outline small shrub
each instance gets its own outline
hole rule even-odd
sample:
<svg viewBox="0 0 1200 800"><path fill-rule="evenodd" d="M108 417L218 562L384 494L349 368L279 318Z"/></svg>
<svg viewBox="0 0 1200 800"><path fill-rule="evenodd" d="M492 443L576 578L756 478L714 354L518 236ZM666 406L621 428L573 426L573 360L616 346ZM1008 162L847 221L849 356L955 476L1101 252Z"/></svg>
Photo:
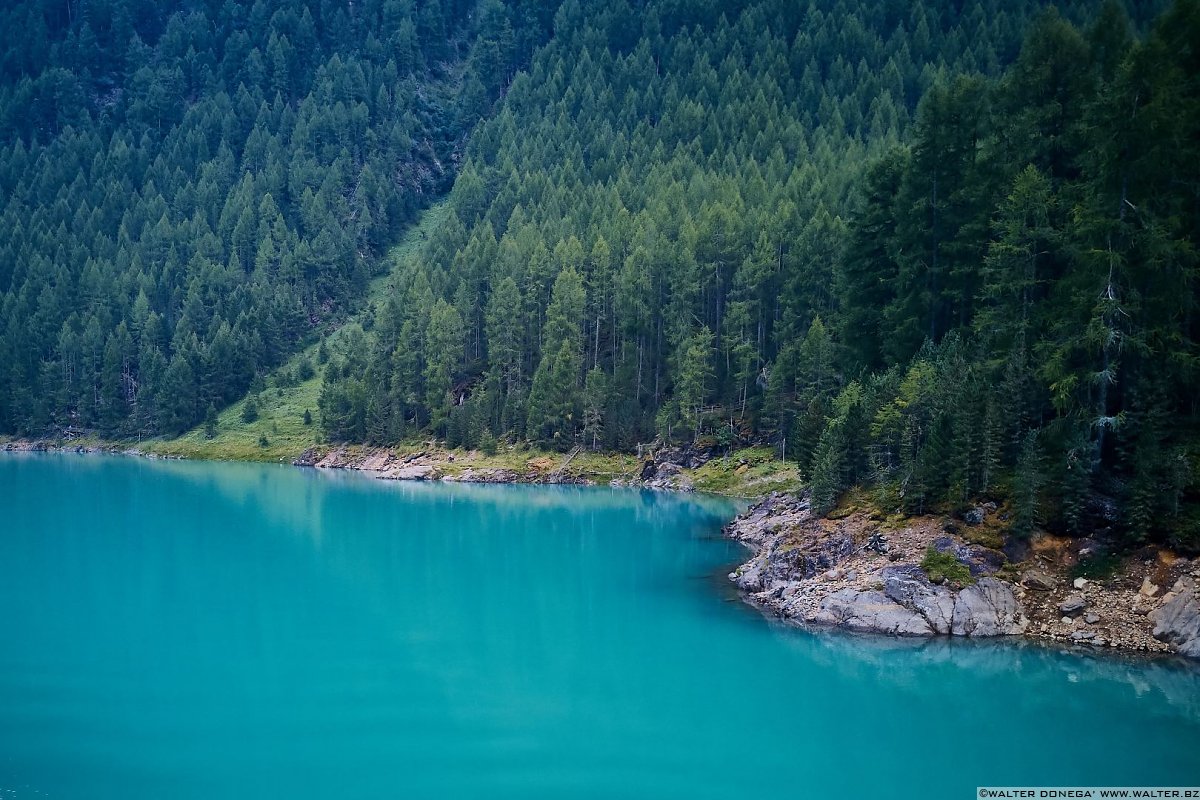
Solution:
<svg viewBox="0 0 1200 800"><path fill-rule="evenodd" d="M930 581L934 583L948 582L963 585L975 583L968 568L956 559L952 554L940 552L930 544L920 565Z"/></svg>
<svg viewBox="0 0 1200 800"><path fill-rule="evenodd" d="M259 447L263 448L269 447L270 443L266 435L262 434L259 438Z"/></svg>
<svg viewBox="0 0 1200 800"><path fill-rule="evenodd" d="M205 433L205 437L210 440L216 437L218 424L218 416L217 411L214 405L210 403L207 410L204 425Z"/></svg>
<svg viewBox="0 0 1200 800"><path fill-rule="evenodd" d="M254 397L248 397L244 404L241 417L243 422L247 424L252 423L258 419L258 406Z"/></svg>
<svg viewBox="0 0 1200 800"><path fill-rule="evenodd" d="M1115 575L1123 563L1120 557L1109 553L1098 553L1080 559L1069 572L1069 577L1073 579L1077 577L1081 577L1096 581L1102 581L1110 579Z"/></svg>
<svg viewBox="0 0 1200 800"><path fill-rule="evenodd" d="M312 415L310 409L305 409L303 416L303 424L306 426L311 426L313 421Z"/></svg>

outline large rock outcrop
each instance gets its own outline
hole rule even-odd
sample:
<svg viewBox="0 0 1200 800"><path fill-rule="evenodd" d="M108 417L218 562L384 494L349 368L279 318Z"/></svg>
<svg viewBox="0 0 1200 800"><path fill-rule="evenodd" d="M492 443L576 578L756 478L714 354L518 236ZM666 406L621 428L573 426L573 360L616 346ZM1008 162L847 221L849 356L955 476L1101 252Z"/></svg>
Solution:
<svg viewBox="0 0 1200 800"><path fill-rule="evenodd" d="M886 566L881 573L884 586L884 594L895 603L920 615L925 621L931 634L947 635L952 632L956 605L955 594L948 588L931 584L921 569L914 565Z"/></svg>
<svg viewBox="0 0 1200 800"><path fill-rule="evenodd" d="M986 637L1023 634L1030 624L1010 584L986 576L960 591L956 597L951 630L952 635Z"/></svg>
<svg viewBox="0 0 1200 800"><path fill-rule="evenodd" d="M811 621L816 624L843 628L855 632L907 636L928 636L934 633L927 619L917 612L904 607L882 592L870 590L862 591L850 587L836 591L824 598Z"/></svg>
<svg viewBox="0 0 1200 800"><path fill-rule="evenodd" d="M791 542L782 537L776 537L762 546L757 553L743 568L735 581L739 587L747 591L762 591L776 584L808 579L835 567L854 552L854 541L849 535L831 534L801 545Z"/></svg>
<svg viewBox="0 0 1200 800"><path fill-rule="evenodd" d="M750 603L796 624L899 636L1026 637L1093 649L1107 648L1148 653L1173 653L1200 659L1200 559L1191 559L1164 549L1142 551L1126 558L1102 580L1071 573L1072 568L1103 548L1097 541L1069 539L1046 534L1023 548L1022 561L1010 562L1009 549L994 549L970 540L956 522L933 514L885 521L868 509L846 511L834 520L813 515L806 497L776 494L751 507L727 526L726 533L754 551L749 560L730 575ZM921 565L939 553L953 558L966 569L950 571L959 578L932 583Z"/></svg>
<svg viewBox="0 0 1200 800"><path fill-rule="evenodd" d="M886 566L881 572L884 588L882 592L841 589L825 597L811 621L816 624L835 626L861 632L922 636L947 635L978 637L1017 635L1025 632L1028 622L1010 585L992 578L986 578L957 592L947 587L932 585L917 565Z"/></svg>
<svg viewBox="0 0 1200 800"><path fill-rule="evenodd" d="M1004 554L964 542L957 537L906 530L883 534L863 516L840 521L820 520L812 514L807 499L774 494L732 522L726 532L755 551L753 556L730 576L752 602L785 618L809 625L837 627L852 631L902 636L1002 636L1022 634L1029 624L1013 586L990 575L1003 564ZM953 555L977 577L967 586L933 585L920 565L904 560L924 553L928 547Z"/></svg>
<svg viewBox="0 0 1200 800"><path fill-rule="evenodd" d="M1176 583L1162 606L1150 612L1149 617L1154 623L1153 636L1158 639L1174 645L1180 654L1194 658L1200 658L1200 594L1195 578L1182 578Z"/></svg>

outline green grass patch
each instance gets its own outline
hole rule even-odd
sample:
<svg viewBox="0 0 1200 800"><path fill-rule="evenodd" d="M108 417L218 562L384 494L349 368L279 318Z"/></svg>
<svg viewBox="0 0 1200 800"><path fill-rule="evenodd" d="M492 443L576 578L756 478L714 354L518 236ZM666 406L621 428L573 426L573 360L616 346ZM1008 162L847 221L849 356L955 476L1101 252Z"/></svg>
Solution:
<svg viewBox="0 0 1200 800"><path fill-rule="evenodd" d="M620 479L627 480L639 476L641 464L633 454L609 453L586 450L580 452L571 462L567 471L573 474L587 475L600 482L606 480Z"/></svg>
<svg viewBox="0 0 1200 800"><path fill-rule="evenodd" d="M317 404L321 381L317 376L294 386L284 387L270 386L255 396L258 416L251 422L244 421L244 410L249 396L219 412L215 436L209 439L202 425L175 439L166 440L156 439L140 443L141 450L165 455L224 460L289 461L318 443ZM314 423L306 425L303 418L306 410L310 412Z"/></svg>
<svg viewBox="0 0 1200 800"><path fill-rule="evenodd" d="M827 519L839 520L846 518L856 513L865 511L874 515L877 511L872 503L870 495L860 486L854 486L842 493L835 508L826 514Z"/></svg>
<svg viewBox="0 0 1200 800"><path fill-rule="evenodd" d="M697 490L740 497L762 496L774 491L795 492L803 488L803 482L794 463L779 460L772 448L758 447L735 451L729 455L714 458L701 467L688 473Z"/></svg>
<svg viewBox="0 0 1200 800"><path fill-rule="evenodd" d="M381 274L372 279L368 286L365 307L374 311L382 306L394 289L394 280L404 265L419 254L421 249L437 228L449 215L450 205L448 200L443 199L424 210L416 223L408 229L400 241L389 250L386 261L387 269Z"/></svg>
<svg viewBox="0 0 1200 800"><path fill-rule="evenodd" d="M968 542L992 549L1001 550L1005 545L1007 528L994 525L971 526L963 524L959 529L960 535Z"/></svg>
<svg viewBox="0 0 1200 800"><path fill-rule="evenodd" d="M931 582L938 583L945 581L964 586L975 582L968 568L956 559L953 555L939 551L930 544L920 565Z"/></svg>

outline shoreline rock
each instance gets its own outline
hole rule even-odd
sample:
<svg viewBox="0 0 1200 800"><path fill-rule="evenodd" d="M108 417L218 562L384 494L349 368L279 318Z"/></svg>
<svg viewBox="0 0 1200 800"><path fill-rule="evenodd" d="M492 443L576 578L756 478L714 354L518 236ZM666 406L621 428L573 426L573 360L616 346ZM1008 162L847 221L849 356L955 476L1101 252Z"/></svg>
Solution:
<svg viewBox="0 0 1200 800"><path fill-rule="evenodd" d="M1200 593L1196 579L1192 575L1179 579L1165 598L1163 605L1149 613L1147 617L1154 624L1153 635L1157 638L1173 645L1178 653L1193 658L1200 658Z"/></svg>
<svg viewBox="0 0 1200 800"><path fill-rule="evenodd" d="M375 473L374 477L386 480L438 481L457 483L555 485L597 485L594 477L569 471L569 466L579 449L555 457L544 454L534 455L527 460L524 470L462 463L462 459L471 460L473 453L462 456L439 450L421 451L401 456L385 448L361 448L335 447L322 454L317 448L309 448L292 461L292 465L322 469L343 469ZM687 450L656 448L645 457L639 472L607 481L609 486L689 492L694 491L694 484L684 470L708 461L708 455Z"/></svg>
<svg viewBox="0 0 1200 800"><path fill-rule="evenodd" d="M523 470L469 463L477 454L472 451L464 456L435 448L404 454L385 448L369 448L351 445L336 445L326 449L310 446L290 462L293 466L323 469L343 469L371 473L377 479L496 484L572 485L595 486L598 477L569 470L570 463L581 448L562 454L531 454ZM609 486L688 492L696 490L685 470L705 464L711 457L710 453L692 448L665 448L656 442L643 449L641 471L606 480ZM146 458L188 460L185 455L164 455L121 444L75 445L60 441L40 439L14 439L0 442L0 452L104 453L138 456Z"/></svg>
<svg viewBox="0 0 1200 800"><path fill-rule="evenodd" d="M1127 569L1104 581L1068 577L1069 568L1078 562L1080 544L1052 537L1033 543L1028 560L1012 564L1002 552L966 540L950 521L931 516L909 518L902 529L885 530L867 511L857 511L835 521L813 515L806 497L772 494L727 524L725 533L751 550L750 558L729 575L746 602L786 622L810 629L835 628L861 633L914 637L954 636L975 637L1009 636L1142 653L1175 653L1200 659L1200 576L1190 562L1160 554L1159 559L1131 559ZM972 576L964 585L931 582L920 564L927 550L952 555ZM1147 587L1152 576L1175 575L1172 590L1158 598Z"/></svg>
<svg viewBox="0 0 1200 800"><path fill-rule="evenodd" d="M165 455L143 451L139 448L113 444L73 444L53 441L16 439L0 443L0 451L14 453L44 453L125 455L156 459L184 460L184 456Z"/></svg>

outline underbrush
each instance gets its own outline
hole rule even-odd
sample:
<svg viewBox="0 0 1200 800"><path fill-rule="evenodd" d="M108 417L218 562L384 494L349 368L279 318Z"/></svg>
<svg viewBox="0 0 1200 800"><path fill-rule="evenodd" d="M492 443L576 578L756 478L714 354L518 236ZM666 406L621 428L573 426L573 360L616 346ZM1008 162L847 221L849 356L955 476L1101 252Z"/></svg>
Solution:
<svg viewBox="0 0 1200 800"><path fill-rule="evenodd" d="M953 555L939 551L930 544L920 565L930 581L936 584L944 581L960 585L967 585L975 582L968 568L956 559Z"/></svg>

